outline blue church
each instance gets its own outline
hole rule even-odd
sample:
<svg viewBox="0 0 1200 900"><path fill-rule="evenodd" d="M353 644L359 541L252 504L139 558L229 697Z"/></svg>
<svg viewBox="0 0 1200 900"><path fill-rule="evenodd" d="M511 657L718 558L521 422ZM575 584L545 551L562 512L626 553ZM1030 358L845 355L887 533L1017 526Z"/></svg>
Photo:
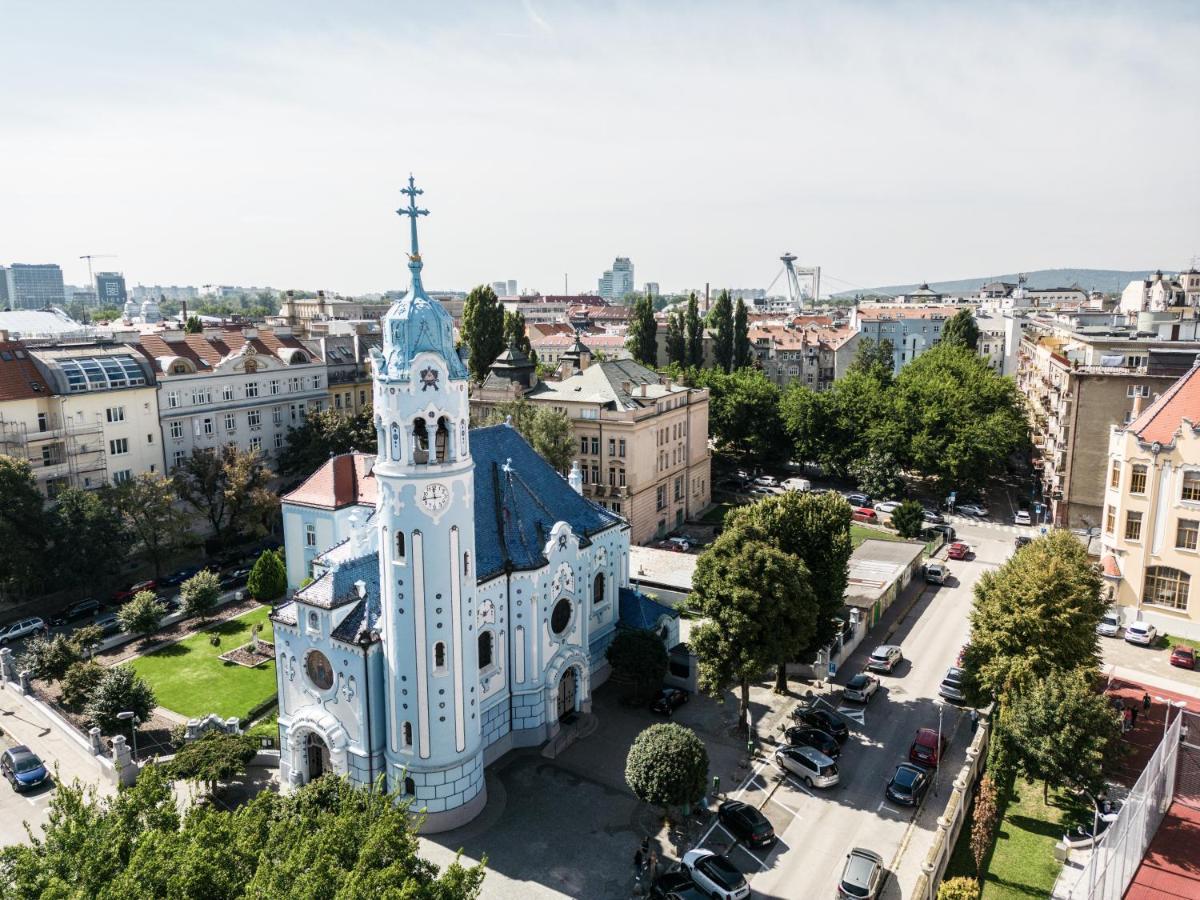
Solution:
<svg viewBox="0 0 1200 900"><path fill-rule="evenodd" d="M281 749L281 779L286 790L330 771L413 798L428 832L447 830L471 820L486 805L485 766L512 748L538 746L554 737L563 721L590 709L591 693L609 674L604 654L625 611L626 618L658 629L669 648L679 642L676 614L629 589L629 527L623 519L582 496L578 470L565 480L509 425L469 429L469 374L455 350L452 318L423 288L417 229L419 191L410 177L401 214L411 219L410 290L384 315L382 351L372 350L376 453L336 456L282 500L291 599L274 610Z"/></svg>

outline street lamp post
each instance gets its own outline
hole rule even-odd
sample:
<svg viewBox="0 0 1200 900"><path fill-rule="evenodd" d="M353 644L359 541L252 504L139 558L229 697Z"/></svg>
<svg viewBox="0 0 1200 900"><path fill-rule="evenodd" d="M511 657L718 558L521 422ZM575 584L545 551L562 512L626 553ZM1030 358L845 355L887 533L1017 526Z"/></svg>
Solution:
<svg viewBox="0 0 1200 900"><path fill-rule="evenodd" d="M937 762L935 766L934 777L934 795L938 797L938 787L939 783L940 767L942 760L942 731L943 723L944 703L938 701L938 727L936 752L937 756Z"/></svg>
<svg viewBox="0 0 1200 900"><path fill-rule="evenodd" d="M132 711L126 710L117 713L117 718L121 720L130 722L131 731L133 759L136 761L137 753L137 747L136 728L138 721L136 714Z"/></svg>

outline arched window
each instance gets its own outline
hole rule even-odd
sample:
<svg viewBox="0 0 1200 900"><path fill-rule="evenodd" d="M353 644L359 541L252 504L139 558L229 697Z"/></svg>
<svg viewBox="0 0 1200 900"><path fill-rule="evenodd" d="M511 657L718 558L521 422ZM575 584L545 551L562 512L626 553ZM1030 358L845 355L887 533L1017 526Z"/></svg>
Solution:
<svg viewBox="0 0 1200 900"><path fill-rule="evenodd" d="M428 433L424 418L416 418L413 423L414 453L414 462L417 464L424 464L428 462L428 452L429 448Z"/></svg>
<svg viewBox="0 0 1200 900"><path fill-rule="evenodd" d="M571 602L566 598L562 598L556 604L551 614L550 623L551 631L556 635L561 635L565 632L571 621L572 615L572 611Z"/></svg>
<svg viewBox="0 0 1200 900"><path fill-rule="evenodd" d="M410 796L415 795L415 781L410 777L406 777L404 780L404 790L405 794Z"/></svg>
<svg viewBox="0 0 1200 900"><path fill-rule="evenodd" d="M1146 568L1143 598L1144 603L1164 606L1180 610L1186 610L1188 605L1188 597L1190 586L1190 577L1187 573L1173 568L1160 566Z"/></svg>
<svg viewBox="0 0 1200 900"><path fill-rule="evenodd" d="M463 577L470 577L470 552L468 551L463 553Z"/></svg>
<svg viewBox="0 0 1200 900"><path fill-rule="evenodd" d="M435 438L436 461L442 462L447 461L450 439L449 423L446 417L442 416L438 420Z"/></svg>
<svg viewBox="0 0 1200 900"><path fill-rule="evenodd" d="M395 558L397 562L402 562L406 559L405 544L405 537L403 531L397 531L395 538Z"/></svg>
<svg viewBox="0 0 1200 900"><path fill-rule="evenodd" d="M478 647L479 667L481 670L492 665L493 661L494 639L492 632L489 630L484 630L479 634L478 643Z"/></svg>
<svg viewBox="0 0 1200 900"><path fill-rule="evenodd" d="M443 669L446 665L446 648L444 642L437 642L434 646L434 663L435 669Z"/></svg>
<svg viewBox="0 0 1200 900"><path fill-rule="evenodd" d="M406 720L402 725L403 741L405 747L411 747L413 742L412 724Z"/></svg>
<svg viewBox="0 0 1200 900"><path fill-rule="evenodd" d="M593 585L593 605L598 606L604 603L605 599L605 581L603 573L598 573L595 577Z"/></svg>

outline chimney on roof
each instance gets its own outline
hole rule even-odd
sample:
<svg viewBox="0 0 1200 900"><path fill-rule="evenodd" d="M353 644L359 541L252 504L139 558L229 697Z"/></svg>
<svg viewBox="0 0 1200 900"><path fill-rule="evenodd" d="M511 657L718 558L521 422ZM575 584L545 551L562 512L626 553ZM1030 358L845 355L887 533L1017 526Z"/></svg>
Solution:
<svg viewBox="0 0 1200 900"><path fill-rule="evenodd" d="M254 327L244 327L242 330L242 334L246 340L252 340L258 338L258 329Z"/></svg>
<svg viewBox="0 0 1200 900"><path fill-rule="evenodd" d="M1131 415L1131 422L1139 417L1143 409L1143 398L1140 394L1134 397Z"/></svg>
<svg viewBox="0 0 1200 900"><path fill-rule="evenodd" d="M631 395L632 393L632 386L631 382L627 381L623 381L621 384L621 388L623 393Z"/></svg>
<svg viewBox="0 0 1200 900"><path fill-rule="evenodd" d="M639 397L643 398L647 397L647 385L644 381L640 384L640 388Z"/></svg>

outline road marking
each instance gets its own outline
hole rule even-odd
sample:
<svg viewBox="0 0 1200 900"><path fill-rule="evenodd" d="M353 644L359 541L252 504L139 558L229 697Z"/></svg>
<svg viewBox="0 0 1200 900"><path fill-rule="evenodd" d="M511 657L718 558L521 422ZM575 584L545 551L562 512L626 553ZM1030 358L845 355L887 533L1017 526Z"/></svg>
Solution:
<svg viewBox="0 0 1200 900"><path fill-rule="evenodd" d="M841 715L856 722L865 727L865 709L860 708L839 706L836 711Z"/></svg>
<svg viewBox="0 0 1200 900"><path fill-rule="evenodd" d="M750 782L756 779L761 771L768 765L769 760L763 760L755 769L742 785L737 792L731 799L739 799L745 792ZM713 831L719 824L719 820L715 819L713 823L700 839L693 847L702 846L707 840Z"/></svg>
<svg viewBox="0 0 1200 900"><path fill-rule="evenodd" d="M901 811L886 805L886 801L881 801L877 808L877 812L883 811L885 809L893 813L900 814Z"/></svg>

